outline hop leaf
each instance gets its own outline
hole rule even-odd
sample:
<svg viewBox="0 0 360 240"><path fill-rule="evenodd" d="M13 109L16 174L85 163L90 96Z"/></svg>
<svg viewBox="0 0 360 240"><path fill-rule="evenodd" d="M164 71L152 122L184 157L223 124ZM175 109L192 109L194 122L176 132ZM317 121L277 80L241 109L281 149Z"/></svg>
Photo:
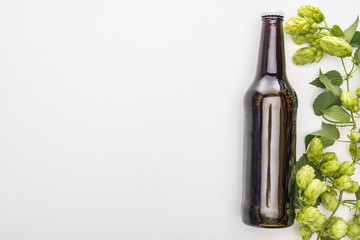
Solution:
<svg viewBox="0 0 360 240"><path fill-rule="evenodd" d="M301 6L298 10L298 15L301 17L305 17L313 19L316 23L321 23L325 18L323 14L318 7L308 6L310 5L304 5L306 6Z"/></svg>
<svg viewBox="0 0 360 240"><path fill-rule="evenodd" d="M319 39L319 45L322 50L332 56L336 56L342 58L351 56L352 52L352 48L350 44L344 40L338 37L332 36L326 36Z"/></svg>
<svg viewBox="0 0 360 240"><path fill-rule="evenodd" d="M291 35L298 35L302 34L313 33L317 31L318 27L316 23L313 19L309 18L295 17L291 17L286 23L284 28L285 32Z"/></svg>
<svg viewBox="0 0 360 240"><path fill-rule="evenodd" d="M359 21L359 17L357 17L357 18L353 24L348 28L344 31L344 37L345 41L350 42L352 39L356 31Z"/></svg>

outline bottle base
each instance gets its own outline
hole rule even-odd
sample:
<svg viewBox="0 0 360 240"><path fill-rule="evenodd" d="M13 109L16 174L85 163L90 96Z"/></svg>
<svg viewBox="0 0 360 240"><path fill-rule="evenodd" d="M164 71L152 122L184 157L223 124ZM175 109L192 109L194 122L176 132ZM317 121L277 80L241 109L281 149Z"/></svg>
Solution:
<svg viewBox="0 0 360 240"><path fill-rule="evenodd" d="M256 224L248 222L247 222L243 220L243 223L250 227L266 229L270 229L283 228L288 228L292 226L293 225L292 223L290 224L261 224L262 223Z"/></svg>
<svg viewBox="0 0 360 240"><path fill-rule="evenodd" d="M294 222L294 219L290 217L289 219L288 214L285 214L284 216L277 218L272 218L266 217L261 215L259 209L255 209L243 208L242 215L242 219L243 223L250 227L270 229L279 228L287 228L292 226Z"/></svg>

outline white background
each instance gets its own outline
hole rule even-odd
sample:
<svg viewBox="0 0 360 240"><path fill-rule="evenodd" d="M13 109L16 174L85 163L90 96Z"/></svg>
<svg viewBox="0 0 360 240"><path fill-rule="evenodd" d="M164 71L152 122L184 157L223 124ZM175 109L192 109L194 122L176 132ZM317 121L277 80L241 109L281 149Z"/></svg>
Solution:
<svg viewBox="0 0 360 240"><path fill-rule="evenodd" d="M119 1L101 0L0 0L0 240L180 240L297 239L297 225L284 230L264 230L247 227L242 223L240 214L242 149L242 96L254 77L257 59L261 24L260 13L268 8L284 10L285 20L294 15L301 4L310 3L320 7L325 14L329 25L337 24L346 29L355 19L360 5L357 0L337 1L283 1L186 0L180 1L152 0ZM319 129L322 120L312 114L311 102L320 90L307 84L315 78L320 67L325 71L342 67L336 59L326 57L322 63L304 67L293 66L291 56L298 47L286 36L287 71L289 80L296 91L300 102L298 116L298 157L304 152L303 139L306 134ZM358 74L355 81L360 83Z"/></svg>

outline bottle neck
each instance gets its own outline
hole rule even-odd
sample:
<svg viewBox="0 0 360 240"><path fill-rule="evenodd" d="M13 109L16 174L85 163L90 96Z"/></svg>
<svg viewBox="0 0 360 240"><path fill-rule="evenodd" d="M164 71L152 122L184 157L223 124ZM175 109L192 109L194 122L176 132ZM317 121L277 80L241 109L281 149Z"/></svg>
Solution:
<svg viewBox="0 0 360 240"><path fill-rule="evenodd" d="M282 18L264 18L262 24L261 40L260 45L258 61L257 80L267 75L277 77L279 80L284 79L285 73L285 63L284 42L284 38L282 22Z"/></svg>

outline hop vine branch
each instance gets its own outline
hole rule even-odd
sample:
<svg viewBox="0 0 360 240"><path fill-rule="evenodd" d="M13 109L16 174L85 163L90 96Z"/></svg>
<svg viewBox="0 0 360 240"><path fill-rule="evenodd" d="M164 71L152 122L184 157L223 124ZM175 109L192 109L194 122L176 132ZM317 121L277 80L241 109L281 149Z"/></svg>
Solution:
<svg viewBox="0 0 360 240"><path fill-rule="evenodd" d="M307 45L301 47L293 54L292 61L297 65L304 65L321 62L325 53L339 60L341 71L333 70L323 73L319 68L319 76L310 83L321 89L321 93L314 99L313 106L314 114L320 117L323 122L320 130L308 134L305 138L306 153L296 162L296 194L295 205L297 209L296 220L300 224L299 233L302 240L309 240L314 234L318 240L340 239L347 236L353 239L360 239L360 194L358 182L352 179L355 172L355 165L360 163L360 133L357 122L360 116L360 85L355 91L350 88L350 82L354 75L360 67L360 33L357 29L359 22L359 16L349 27L344 30L338 25L329 26L322 11L317 7L305 5L298 8L298 16L291 17L286 23L284 29L286 33L290 35L295 43L301 45ZM335 144L348 144L351 159L343 159L340 163L337 153L326 151L326 148ZM348 207L354 217L348 222L336 214L340 206ZM317 208L320 204L329 212L329 218ZM339 128L348 128L346 136L341 136ZM344 193L353 194L353 199L344 199ZM347 58L351 61L343 61ZM350 62L349 66L345 62Z"/></svg>

